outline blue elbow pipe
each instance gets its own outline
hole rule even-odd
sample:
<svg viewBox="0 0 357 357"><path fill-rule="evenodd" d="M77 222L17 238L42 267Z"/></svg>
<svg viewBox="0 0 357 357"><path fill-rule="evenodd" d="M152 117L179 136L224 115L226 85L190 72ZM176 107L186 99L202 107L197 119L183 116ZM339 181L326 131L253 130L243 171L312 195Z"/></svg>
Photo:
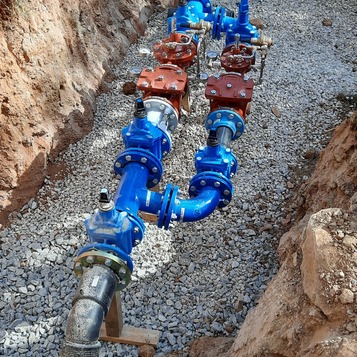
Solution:
<svg viewBox="0 0 357 357"><path fill-rule="evenodd" d="M200 192L198 196L187 200L178 199L174 206L173 213L176 221L186 222L190 222L200 220L208 216L215 210L219 203L221 195L220 192L212 187L207 187Z"/></svg>

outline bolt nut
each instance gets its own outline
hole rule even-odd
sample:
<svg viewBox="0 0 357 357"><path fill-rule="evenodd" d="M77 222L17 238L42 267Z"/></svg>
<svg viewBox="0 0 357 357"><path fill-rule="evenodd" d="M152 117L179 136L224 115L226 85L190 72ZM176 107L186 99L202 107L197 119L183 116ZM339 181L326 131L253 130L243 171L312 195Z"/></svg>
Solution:
<svg viewBox="0 0 357 357"><path fill-rule="evenodd" d="M215 181L217 182L214 182L214 187L218 188L219 186L220 188L220 184L221 185L219 181Z"/></svg>
<svg viewBox="0 0 357 357"><path fill-rule="evenodd" d="M134 246L136 246L140 244L140 240L134 240Z"/></svg>
<svg viewBox="0 0 357 357"><path fill-rule="evenodd" d="M112 262L112 260L110 259L106 259L105 261L105 265L109 267L111 266Z"/></svg>
<svg viewBox="0 0 357 357"><path fill-rule="evenodd" d="M140 162L145 164L147 161L147 159L148 158L142 157L140 161L142 161Z"/></svg>
<svg viewBox="0 0 357 357"><path fill-rule="evenodd" d="M230 191L226 189L226 191L225 189L223 193L226 197L227 196L230 194Z"/></svg>
<svg viewBox="0 0 357 357"><path fill-rule="evenodd" d="M135 227L134 230L135 233L139 233L140 229L137 227Z"/></svg>
<svg viewBox="0 0 357 357"><path fill-rule="evenodd" d="M226 86L228 87L226 88L232 88L232 84L230 83L229 82Z"/></svg>
<svg viewBox="0 0 357 357"><path fill-rule="evenodd" d="M228 205L229 204L229 200L226 199L223 201L224 205Z"/></svg>
<svg viewBox="0 0 357 357"><path fill-rule="evenodd" d="M121 163L120 162L116 162L115 165L115 167L120 168L121 167Z"/></svg>
<svg viewBox="0 0 357 357"><path fill-rule="evenodd" d="M152 170L153 173L157 173L158 172L158 168L157 167L153 167Z"/></svg>
<svg viewBox="0 0 357 357"><path fill-rule="evenodd" d="M126 161L131 161L132 158L131 155L126 155L125 157Z"/></svg>
<svg viewBox="0 0 357 357"><path fill-rule="evenodd" d="M118 272L120 277L122 278L125 277L126 273L126 269L123 267L122 266L119 270L119 272Z"/></svg>
<svg viewBox="0 0 357 357"><path fill-rule="evenodd" d="M209 92L213 95L215 95L217 93L216 90L212 90Z"/></svg>
<svg viewBox="0 0 357 357"><path fill-rule="evenodd" d="M222 116L222 114L221 113L217 113L216 116L217 118L221 118Z"/></svg>
<svg viewBox="0 0 357 357"><path fill-rule="evenodd" d="M190 187L190 191L193 191L191 192L196 191L196 187L195 186L192 186Z"/></svg>
<svg viewBox="0 0 357 357"><path fill-rule="evenodd" d="M81 271L82 270L82 266L80 262L77 262L75 265L75 270Z"/></svg>
<svg viewBox="0 0 357 357"><path fill-rule="evenodd" d="M206 185L206 181L205 180L201 180L200 183L201 186L205 186Z"/></svg>
<svg viewBox="0 0 357 357"><path fill-rule="evenodd" d="M92 256L88 256L86 259L86 262L89 264L93 264L95 260L96 259Z"/></svg>

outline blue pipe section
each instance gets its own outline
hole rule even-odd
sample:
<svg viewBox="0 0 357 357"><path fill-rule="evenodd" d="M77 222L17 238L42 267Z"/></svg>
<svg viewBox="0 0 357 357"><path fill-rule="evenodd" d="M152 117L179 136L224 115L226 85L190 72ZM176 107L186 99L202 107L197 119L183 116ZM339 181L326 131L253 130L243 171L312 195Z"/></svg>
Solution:
<svg viewBox="0 0 357 357"><path fill-rule="evenodd" d="M259 33L256 27L249 23L249 0L241 0L238 6L238 17L229 16L232 12L218 5L214 10L210 1L203 1L192 0L178 6L176 12L167 20L168 24L168 33L172 33L172 19L174 18L176 22L176 31L183 34L187 29L187 23L196 23L202 20L210 22L212 25L211 35L213 39L220 39L222 33L226 33L226 44L227 46L235 42L235 36L239 34L240 42L249 43L252 38L259 38Z"/></svg>
<svg viewBox="0 0 357 357"><path fill-rule="evenodd" d="M206 147L200 147L195 157L195 165L197 173L191 180L189 188L190 199L180 199L178 187L168 184L163 193L154 192L149 189L159 183L163 172L161 160L165 151L169 151L170 147L166 144L170 140L165 129L161 130L148 120L145 108L142 100L138 99L136 103L136 110L131 124L122 130L125 149L118 156L114 165L114 172L122 176L112 200L104 194L104 199L93 215L84 222L91 243L80 251L80 254L94 249L113 253L125 262L128 268L132 271L133 265L130 255L134 246L140 243L143 238L145 229L142 219L138 215L139 211L156 214L158 218L158 226L168 229L171 221L191 222L203 219L209 215L218 207L225 207L230 201L233 194L233 188L229 178L236 173L238 167L236 158L227 146L230 141L235 139L239 120L228 115L220 115L220 120L209 126L210 134ZM225 130L222 141L226 144L220 143L215 130ZM215 111L215 118L224 112Z"/></svg>

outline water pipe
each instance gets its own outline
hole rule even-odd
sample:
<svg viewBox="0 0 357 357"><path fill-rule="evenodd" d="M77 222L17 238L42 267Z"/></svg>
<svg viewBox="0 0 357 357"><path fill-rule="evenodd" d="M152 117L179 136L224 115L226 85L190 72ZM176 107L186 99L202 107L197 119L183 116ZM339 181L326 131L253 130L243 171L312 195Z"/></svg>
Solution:
<svg viewBox="0 0 357 357"><path fill-rule="evenodd" d="M227 11L219 7L214 10L209 0L182 1L170 20L172 25L170 39L154 45L155 56L161 64L152 69L134 70L138 74L137 89L142 91L143 97L136 100L135 111L130 124L122 130L125 149L117 157L114 164L114 172L121 177L113 198L107 189L102 189L99 198L99 206L91 217L84 221L90 243L80 250L75 260L74 271L81 279L68 320L63 356L98 356L99 346L98 342L100 326L108 310L115 292L128 286L134 266L130 256L132 249L142 241L145 227L139 211L157 215L157 225L168 230L170 222L193 222L209 216L216 208L228 205L233 195L233 186L230 179L238 169L237 161L230 147L231 142L243 135L246 117L249 112L254 82L248 75L254 65L256 47L250 47L249 41L261 46L262 39L253 37L248 41L244 31L248 29L251 36L256 36L248 21L248 1L241 1L238 19L226 15ZM215 38L225 29L227 34L233 28L234 32L234 43L228 45L220 57L221 65L228 73L219 73L208 78L205 95L211 105L205 123L208 134L207 145L198 148L195 158L196 173L189 183L189 199L180 198L179 187L168 184L162 193L150 190L160 182L163 172L162 160L171 151L172 135L178 124L182 108L189 104L189 87L188 76L184 69L192 65L195 57L192 52L210 30Z"/></svg>

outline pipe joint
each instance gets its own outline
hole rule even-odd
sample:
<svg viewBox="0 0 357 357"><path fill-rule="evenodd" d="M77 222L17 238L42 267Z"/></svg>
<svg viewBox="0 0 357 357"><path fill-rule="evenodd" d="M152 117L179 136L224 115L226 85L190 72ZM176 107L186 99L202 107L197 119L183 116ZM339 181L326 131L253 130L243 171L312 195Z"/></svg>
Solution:
<svg viewBox="0 0 357 357"><path fill-rule="evenodd" d="M201 192L209 187L218 191L220 195L219 200L218 207L222 208L228 205L232 198L233 194L233 186L230 180L221 173L215 172L209 171L211 172L201 172L194 176L190 182L189 189L189 193L190 197L195 197L199 196Z"/></svg>
<svg viewBox="0 0 357 357"><path fill-rule="evenodd" d="M123 175L125 166L130 163L138 163L145 166L148 170L148 176L147 187L151 188L157 185L161 179L163 171L162 163L158 157L151 152L141 148L129 148L120 153L117 158L114 165L114 170L115 174Z"/></svg>
<svg viewBox="0 0 357 357"><path fill-rule="evenodd" d="M236 140L243 134L244 130L244 121L241 115L239 115L236 111L229 108L223 108L210 112L206 119L205 125L207 131L212 130L216 130L220 127L225 127L229 128L232 132L232 140Z"/></svg>

